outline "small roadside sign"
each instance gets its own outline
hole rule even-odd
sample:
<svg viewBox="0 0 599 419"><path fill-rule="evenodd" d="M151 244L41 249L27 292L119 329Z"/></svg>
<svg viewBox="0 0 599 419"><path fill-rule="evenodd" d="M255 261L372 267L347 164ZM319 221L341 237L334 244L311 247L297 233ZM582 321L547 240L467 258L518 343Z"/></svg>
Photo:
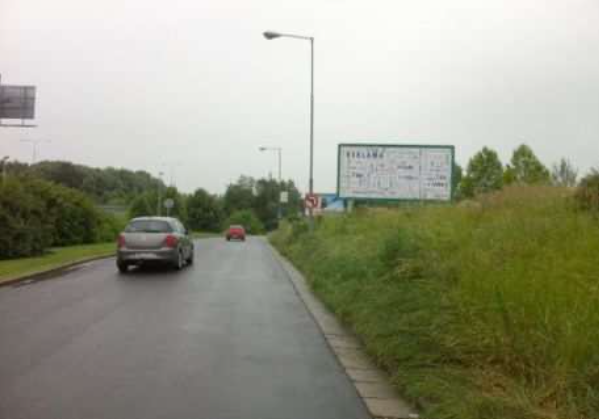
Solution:
<svg viewBox="0 0 599 419"><path fill-rule="evenodd" d="M174 200L170 198L166 199L165 199L163 204L165 208L170 209L172 209L174 206Z"/></svg>
<svg viewBox="0 0 599 419"><path fill-rule="evenodd" d="M319 196L315 194L307 194L305 197L305 207L308 209L315 209L319 207Z"/></svg>
<svg viewBox="0 0 599 419"><path fill-rule="evenodd" d="M288 203L289 197L288 191L281 191L280 194L280 203Z"/></svg>

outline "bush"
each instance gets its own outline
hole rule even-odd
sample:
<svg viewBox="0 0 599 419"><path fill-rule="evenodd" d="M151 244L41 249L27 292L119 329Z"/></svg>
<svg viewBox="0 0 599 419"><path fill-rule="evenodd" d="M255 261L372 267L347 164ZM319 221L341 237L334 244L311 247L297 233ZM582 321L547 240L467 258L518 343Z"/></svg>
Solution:
<svg viewBox="0 0 599 419"><path fill-rule="evenodd" d="M9 176L0 187L0 258L11 258L29 256L42 253L48 246L63 246L92 243L108 239L113 240L115 231L120 228L118 222L96 208L88 197L81 192L33 177L17 177Z"/></svg>
<svg viewBox="0 0 599 419"><path fill-rule="evenodd" d="M305 274L313 289L336 314L356 331L375 360L387 369L401 392L424 408L424 417L474 419L599 418L599 358L596 354L599 341L598 267L596 261L599 244L599 224L587 213L571 210L568 189L550 187L514 187L478 198L477 205L430 207L394 211L381 209L347 216L325 218L312 233L293 238L293 228L280 229L271 239Z"/></svg>
<svg viewBox="0 0 599 419"><path fill-rule="evenodd" d="M97 241L101 214L88 197L81 192L49 182L37 179L29 179L25 181L29 191L42 199L45 205L45 218L53 224L52 246L62 246L93 243Z"/></svg>
<svg viewBox="0 0 599 419"><path fill-rule="evenodd" d="M579 207L584 210L591 211L599 213L599 170L593 169L590 173L581 180L575 194L575 198Z"/></svg>
<svg viewBox="0 0 599 419"><path fill-rule="evenodd" d="M46 204L41 197L37 196L31 192L24 183L9 175L0 186L0 259L12 258L39 254L52 243L53 229L51 222L46 216Z"/></svg>
<svg viewBox="0 0 599 419"><path fill-rule="evenodd" d="M232 213L227 220L225 224L227 227L231 225L242 225L246 230L248 234L262 234L266 231L261 221L257 217L252 210L239 210Z"/></svg>
<svg viewBox="0 0 599 419"><path fill-rule="evenodd" d="M124 230L127 222L124 218L111 214L103 213L100 218L100 222L98 230L97 239L98 242L107 242L116 241L118 234Z"/></svg>

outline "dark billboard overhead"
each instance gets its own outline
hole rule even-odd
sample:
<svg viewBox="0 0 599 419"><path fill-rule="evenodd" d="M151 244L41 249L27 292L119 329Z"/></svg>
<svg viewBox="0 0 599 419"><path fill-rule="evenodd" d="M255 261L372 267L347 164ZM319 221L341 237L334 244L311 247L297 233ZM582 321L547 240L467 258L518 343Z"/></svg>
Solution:
<svg viewBox="0 0 599 419"><path fill-rule="evenodd" d="M0 85L0 119L35 119L35 104L36 88L32 86Z"/></svg>

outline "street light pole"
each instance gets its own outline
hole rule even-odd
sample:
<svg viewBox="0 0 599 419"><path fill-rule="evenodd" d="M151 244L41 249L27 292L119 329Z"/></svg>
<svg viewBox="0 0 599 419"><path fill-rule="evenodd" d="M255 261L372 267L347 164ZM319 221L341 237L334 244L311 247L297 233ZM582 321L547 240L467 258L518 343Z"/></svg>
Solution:
<svg viewBox="0 0 599 419"><path fill-rule="evenodd" d="M157 193L157 216L160 216L161 214L161 191L162 177L164 173L162 172L163 171L159 172L159 179Z"/></svg>
<svg viewBox="0 0 599 419"><path fill-rule="evenodd" d="M37 154L37 145L43 142L48 143L51 141L49 140L44 140L34 139L36 140L30 139L22 139L21 142L24 142L32 144L32 164L36 164Z"/></svg>
<svg viewBox="0 0 599 419"><path fill-rule="evenodd" d="M278 180L279 188L283 187L282 186L282 147L265 147L263 146L258 149L263 152L266 151L276 151L278 155ZM280 196L280 192L279 190L278 205L278 219L282 219L282 205Z"/></svg>
<svg viewBox="0 0 599 419"><path fill-rule="evenodd" d="M284 37L311 41L310 42L311 54L311 80L310 103L310 150L309 173L309 193L311 196L314 192L313 165L314 149L314 37L303 36L291 34L285 34L271 31L263 32L264 37L268 40ZM311 221L311 225L312 227L313 213L313 209L309 208L309 214Z"/></svg>
<svg viewBox="0 0 599 419"><path fill-rule="evenodd" d="M310 169L309 188L309 192L311 196L314 192L313 169L314 139L314 38L312 37L310 38L311 52L311 91L310 114ZM310 216L313 216L311 208L310 210Z"/></svg>

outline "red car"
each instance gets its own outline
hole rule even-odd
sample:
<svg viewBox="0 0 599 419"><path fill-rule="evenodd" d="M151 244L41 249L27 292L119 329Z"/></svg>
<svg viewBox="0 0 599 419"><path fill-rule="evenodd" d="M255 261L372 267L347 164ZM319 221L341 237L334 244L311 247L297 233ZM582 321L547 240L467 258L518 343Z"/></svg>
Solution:
<svg viewBox="0 0 599 419"><path fill-rule="evenodd" d="M240 225L231 225L227 231L226 236L227 241L234 239L238 240L245 241L246 235L246 233L244 227Z"/></svg>

